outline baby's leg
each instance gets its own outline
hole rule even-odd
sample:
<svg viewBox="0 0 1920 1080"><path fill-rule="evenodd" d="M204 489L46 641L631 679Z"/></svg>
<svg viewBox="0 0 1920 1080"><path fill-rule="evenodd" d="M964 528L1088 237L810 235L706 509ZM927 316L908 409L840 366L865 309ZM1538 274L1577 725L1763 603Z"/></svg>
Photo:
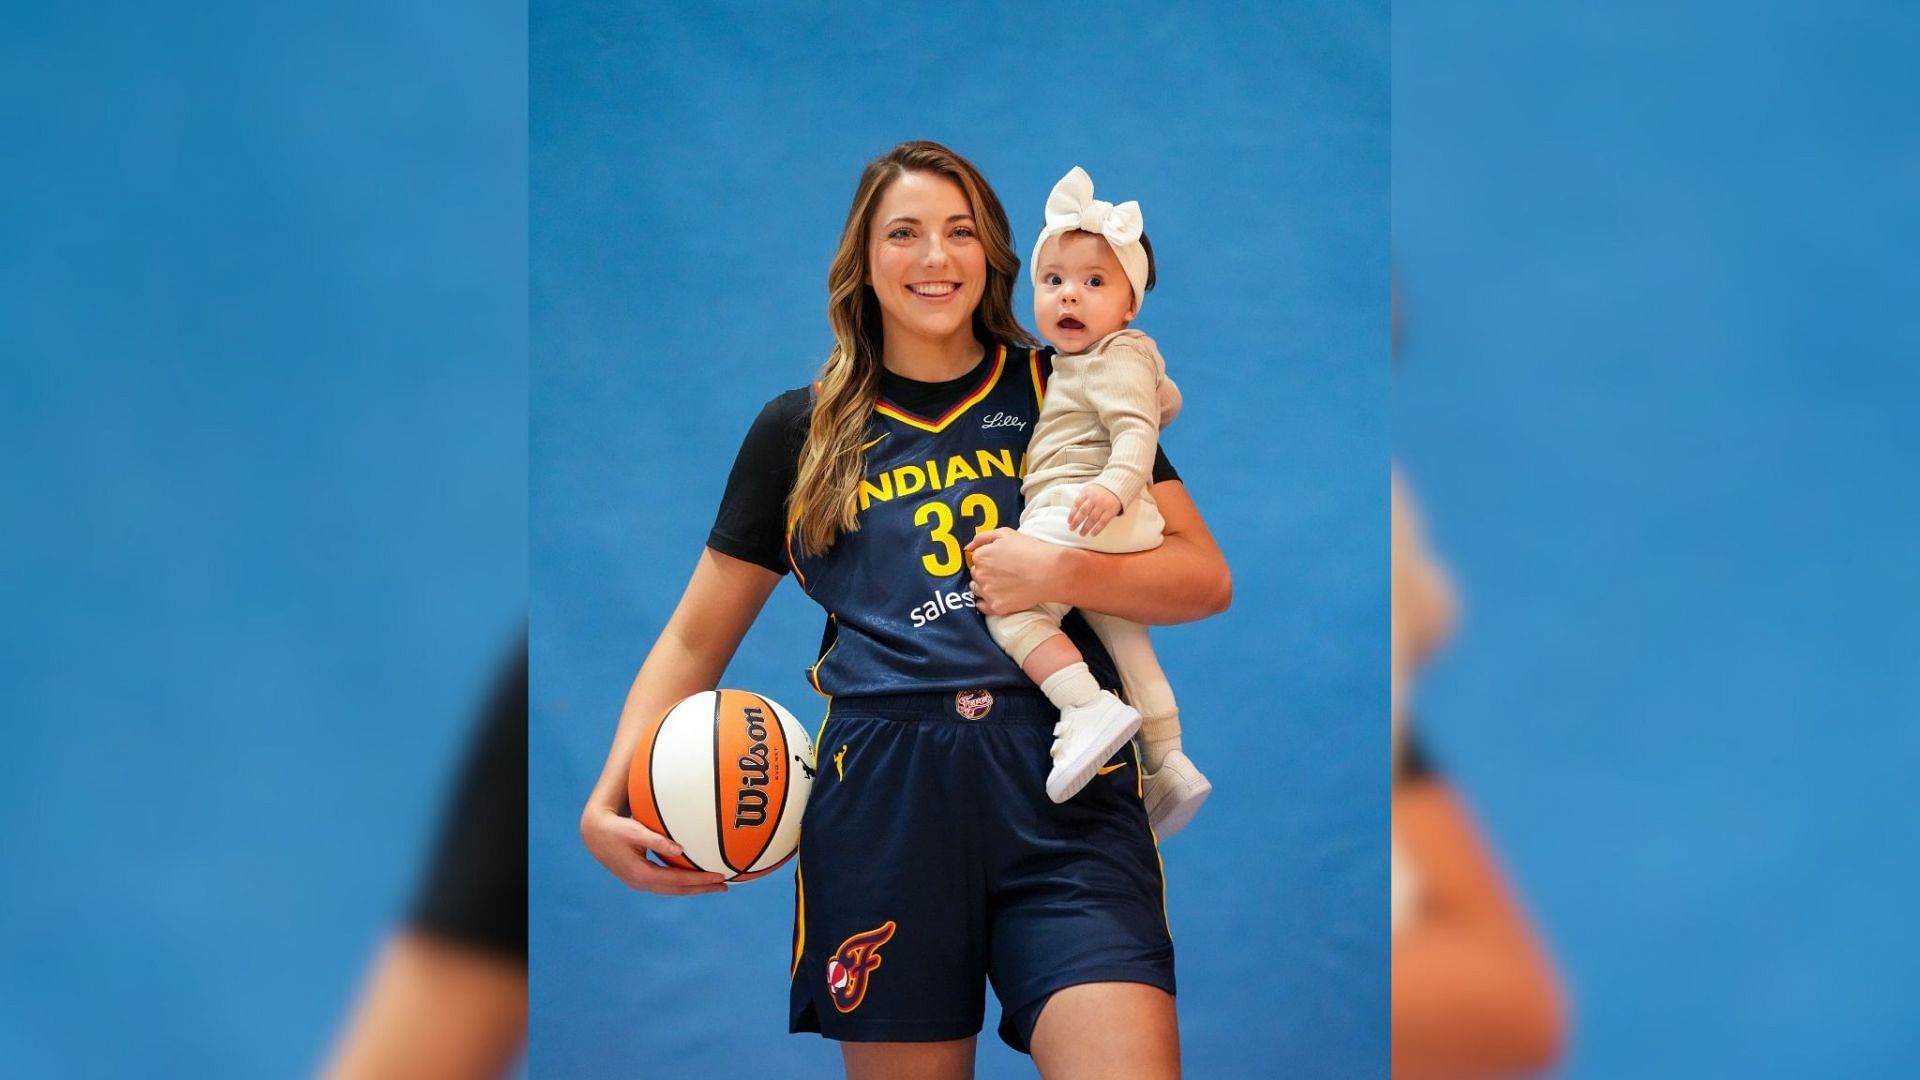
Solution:
<svg viewBox="0 0 1920 1080"><path fill-rule="evenodd" d="M1084 671L1086 667L1083 655L1065 633L1056 631L1054 635L1033 649L1021 663L1022 670L1034 683L1044 688L1050 679L1077 666Z"/></svg>
<svg viewBox="0 0 1920 1080"><path fill-rule="evenodd" d="M1085 610L1083 616L1109 651L1119 672L1127 699L1142 715L1141 743L1144 764L1148 771L1156 771L1168 752L1181 748L1179 713L1172 689L1154 653L1146 626L1113 616Z"/></svg>
<svg viewBox="0 0 1920 1080"><path fill-rule="evenodd" d="M1134 736L1140 724L1140 714L1113 694L1100 689L1079 651L1058 629L1068 605L1050 604L1000 619L988 617L989 630L1003 648L1061 712L1050 752L1054 762L1045 788L1051 801L1062 804L1082 789L1105 762ZM1080 547L1077 535L1066 524L1074 489L1063 486L1030 501L1022 516L1020 532L1051 543Z"/></svg>
<svg viewBox="0 0 1920 1080"><path fill-rule="evenodd" d="M1083 788L1102 764L1131 739L1139 728L1140 714L1113 694L1099 688L1077 648L1057 629L1066 605L1053 604L1003 617L987 616L988 625L997 643L1015 659L1061 713L1050 752L1054 762L1045 787L1050 800L1063 803Z"/></svg>
<svg viewBox="0 0 1920 1080"><path fill-rule="evenodd" d="M1150 824L1160 839L1171 837L1186 826L1209 797L1213 786L1182 751L1178 711L1170 686L1153 652L1146 627L1110 616L1087 612L1087 619L1113 656L1129 700L1143 715L1141 734L1141 766L1145 770L1143 794Z"/></svg>
<svg viewBox="0 0 1920 1080"><path fill-rule="evenodd" d="M1102 693L1075 644L1058 628L1070 606L1052 602L1007 617L987 616L988 627L997 642L1058 709L1086 706ZM1066 525L1072 503L1081 485L1063 485L1038 494L1024 508L1019 532L1060 546L1086 547L1085 539Z"/></svg>
<svg viewBox="0 0 1920 1080"><path fill-rule="evenodd" d="M1098 536L1082 536L1067 524L1072 505L1085 483L1059 485L1034 497L1023 512L1020 532L1061 546L1116 553L1129 553L1156 548L1163 540L1164 519L1151 499L1138 498ZM1178 722L1172 695L1154 657L1144 628L1112 620L1135 631L1126 648L1136 657L1133 665L1140 673L1138 686L1125 682L1130 703L1145 716L1161 716L1162 724L1148 744L1155 748L1149 765L1157 767L1163 749L1178 749ZM1002 645L1035 683L1046 689L1049 680L1072 675L1077 705L1095 688L1078 649L1062 633L1042 638L1037 632L1010 645L1009 641L1026 630L1013 630L1005 641L995 632ZM1129 663L1107 642L1125 681ZM1048 627L1056 631L1066 606L1050 605L1055 611ZM1099 615L1086 611L1089 623L1100 633ZM1049 692L1056 705L1065 706Z"/></svg>
<svg viewBox="0 0 1920 1080"><path fill-rule="evenodd" d="M1044 604L1009 616L986 616L986 622L994 639L1048 697L1054 706L1063 710L1091 702L1099 695L1100 689L1078 649L1058 627L1068 608L1065 604Z"/></svg>

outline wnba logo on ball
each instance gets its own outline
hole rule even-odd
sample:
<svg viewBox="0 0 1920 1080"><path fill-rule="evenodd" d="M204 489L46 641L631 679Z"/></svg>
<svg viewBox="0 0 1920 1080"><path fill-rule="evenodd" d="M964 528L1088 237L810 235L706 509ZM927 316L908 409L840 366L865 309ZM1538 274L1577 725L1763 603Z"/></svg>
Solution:
<svg viewBox="0 0 1920 1080"><path fill-rule="evenodd" d="M826 964L826 977L836 1009L842 1013L851 1012L861 1004L869 984L871 974L883 962L877 950L894 935L896 924L890 920L876 929L856 934L846 939Z"/></svg>
<svg viewBox="0 0 1920 1080"><path fill-rule="evenodd" d="M768 733L764 714L760 708L747 707L741 710L749 745L745 753L739 756L736 763L740 786L737 793L734 828L758 827L765 824L767 815L770 754L767 743Z"/></svg>

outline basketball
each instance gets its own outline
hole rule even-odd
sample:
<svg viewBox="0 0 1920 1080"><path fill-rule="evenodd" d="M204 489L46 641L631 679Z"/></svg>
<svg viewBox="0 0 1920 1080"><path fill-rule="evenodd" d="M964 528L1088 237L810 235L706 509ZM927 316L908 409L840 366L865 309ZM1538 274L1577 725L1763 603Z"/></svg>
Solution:
<svg viewBox="0 0 1920 1080"><path fill-rule="evenodd" d="M791 856L797 845L801 819L813 778L811 743L803 727L789 711L772 700L747 691L724 689L697 693L677 703L644 729L629 771L629 794L632 818L682 846L683 856L660 856L669 865L726 874L729 880L747 880L771 872Z"/></svg>

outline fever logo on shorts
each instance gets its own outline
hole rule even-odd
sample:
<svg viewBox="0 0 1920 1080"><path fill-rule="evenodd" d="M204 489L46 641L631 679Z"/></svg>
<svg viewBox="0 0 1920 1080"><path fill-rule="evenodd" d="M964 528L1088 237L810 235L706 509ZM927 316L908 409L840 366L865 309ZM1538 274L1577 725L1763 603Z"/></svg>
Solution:
<svg viewBox="0 0 1920 1080"><path fill-rule="evenodd" d="M842 1013L850 1013L862 1003L869 984L871 974L883 962L877 950L894 936L896 924L890 920L876 929L856 934L846 939L826 964L826 977L836 1009Z"/></svg>
<svg viewBox="0 0 1920 1080"><path fill-rule="evenodd" d="M988 714L992 707L993 699L987 690L960 691L956 696L955 708L960 715L969 720L979 720Z"/></svg>

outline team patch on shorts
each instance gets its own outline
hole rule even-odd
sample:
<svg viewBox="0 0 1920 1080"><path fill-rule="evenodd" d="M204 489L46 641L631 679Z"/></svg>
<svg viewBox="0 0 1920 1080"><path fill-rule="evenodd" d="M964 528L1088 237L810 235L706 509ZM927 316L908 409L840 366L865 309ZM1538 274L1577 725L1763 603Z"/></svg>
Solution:
<svg viewBox="0 0 1920 1080"><path fill-rule="evenodd" d="M836 1009L843 1014L856 1010L864 999L873 973L883 962L878 950L894 936L896 923L890 919L878 928L853 935L844 941L826 966L826 977Z"/></svg>
<svg viewBox="0 0 1920 1080"><path fill-rule="evenodd" d="M959 715L969 720L980 720L992 710L993 698L990 692L985 690L960 691L955 697L955 709Z"/></svg>

